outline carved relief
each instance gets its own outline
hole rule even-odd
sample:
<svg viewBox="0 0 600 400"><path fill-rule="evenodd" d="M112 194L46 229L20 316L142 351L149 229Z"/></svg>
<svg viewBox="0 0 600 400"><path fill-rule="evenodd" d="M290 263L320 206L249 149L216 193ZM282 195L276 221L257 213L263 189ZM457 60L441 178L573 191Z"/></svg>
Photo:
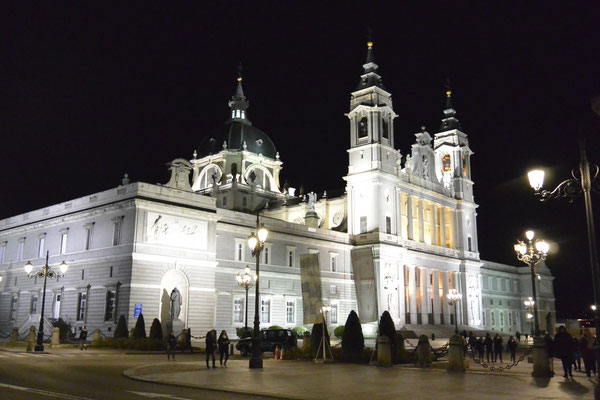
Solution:
<svg viewBox="0 0 600 400"><path fill-rule="evenodd" d="M148 213L147 222L147 241L151 242L180 247L187 247L199 249L205 249L207 246L207 229L208 225L206 221L198 221L186 219L182 219L172 216L154 213Z"/></svg>

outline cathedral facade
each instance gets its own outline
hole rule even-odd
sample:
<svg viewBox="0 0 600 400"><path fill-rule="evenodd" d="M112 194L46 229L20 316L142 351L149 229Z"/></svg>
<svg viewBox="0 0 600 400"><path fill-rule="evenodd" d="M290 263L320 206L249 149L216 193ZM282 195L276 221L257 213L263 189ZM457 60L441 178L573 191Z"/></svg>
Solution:
<svg viewBox="0 0 600 400"><path fill-rule="evenodd" d="M394 112L391 94L383 86L370 42L358 88L351 93L349 113L349 164L344 195L336 196L306 194L279 181L283 162L271 138L250 123L241 75L229 106L229 117L222 132L205 138L191 160L177 159L170 162L171 178L164 186L124 180L116 188L0 220L0 333L16 328L22 333L40 320L43 280L28 277L23 268L27 260L40 269L48 253L50 267L65 261L71 266L63 277L48 280L44 316L49 320L61 318L76 328L99 329L109 336L121 314L125 316L131 329L140 310L148 322L158 317L165 326L169 318L170 294L175 287L181 294L180 320L195 333L212 329L233 331L247 323L251 327L254 316L254 289L250 289L246 316L246 291L236 283L236 275L255 262L246 240L257 228L257 218L270 232L260 257L260 320L262 329L274 325L293 327L304 324L299 260L303 254L319 254L323 302L331 308L326 319L331 326L343 325L349 312L358 308L351 259L352 249L372 248L378 312L389 311L397 326L420 330L454 326L510 332L531 330L531 322L522 303L531 293L529 268L483 261L478 250L477 215L471 176L471 150L452 105L452 94L448 89L441 127L432 135L423 128L405 157L394 145ZM556 316L551 271L543 264L538 267L538 301L541 329L551 328ZM448 303L448 293L462 295L455 308Z"/></svg>

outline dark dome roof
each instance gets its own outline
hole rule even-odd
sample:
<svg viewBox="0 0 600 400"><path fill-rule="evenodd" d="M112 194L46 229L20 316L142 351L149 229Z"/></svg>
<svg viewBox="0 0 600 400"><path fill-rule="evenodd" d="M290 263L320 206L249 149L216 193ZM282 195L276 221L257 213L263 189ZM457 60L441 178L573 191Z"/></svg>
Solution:
<svg viewBox="0 0 600 400"><path fill-rule="evenodd" d="M243 150L243 144L246 143L246 150L258 154L262 154L263 156L275 159L277 151L272 141L267 134L251 125L248 120L236 118L227 121L223 131L205 138L198 148L198 156L204 156L210 154L215 154L223 150L223 142L227 141L227 149Z"/></svg>

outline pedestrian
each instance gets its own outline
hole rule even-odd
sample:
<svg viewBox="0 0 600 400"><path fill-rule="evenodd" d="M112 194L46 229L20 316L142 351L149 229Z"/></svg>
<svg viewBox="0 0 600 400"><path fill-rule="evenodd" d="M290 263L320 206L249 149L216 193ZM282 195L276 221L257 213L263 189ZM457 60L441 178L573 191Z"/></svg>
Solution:
<svg viewBox="0 0 600 400"><path fill-rule="evenodd" d="M501 364L502 362L503 364L502 358L503 344L503 340L500 336L499 334L496 334L493 340L494 354L493 361L496 362L499 356Z"/></svg>
<svg viewBox="0 0 600 400"><path fill-rule="evenodd" d="M184 351L187 350L191 351L189 352L192 353L193 353L193 351L191 343L191 330L189 327L186 331L185 336L185 344Z"/></svg>
<svg viewBox="0 0 600 400"><path fill-rule="evenodd" d="M217 345L216 330L213 329L207 333L205 341L206 345L206 362L207 368L210 368L209 363L209 359L212 357L213 368L216 368L215 352Z"/></svg>
<svg viewBox="0 0 600 400"><path fill-rule="evenodd" d="M470 331L469 335L469 339L468 344L470 348L472 357L475 358L477 353L477 339L474 333Z"/></svg>
<svg viewBox="0 0 600 400"><path fill-rule="evenodd" d="M546 346L548 354L550 371L551 371L551 375L554 376L554 361L556 346L555 347L555 342L552 338L547 332L544 336L544 339Z"/></svg>
<svg viewBox="0 0 600 400"><path fill-rule="evenodd" d="M170 360L171 356L173 357L173 361L175 361L175 356L176 338L174 335L173 331L170 331L169 335L167 337L167 352L168 360Z"/></svg>
<svg viewBox="0 0 600 400"><path fill-rule="evenodd" d="M573 338L574 346L573 362L573 366L574 370L581 372L581 356L582 356L581 352L581 348L579 340L577 338Z"/></svg>
<svg viewBox="0 0 600 400"><path fill-rule="evenodd" d="M555 335L554 342L554 351L557 357L561 359L563 367L564 373L563 377L572 377L572 360L574 351L573 346L573 339L564 326L560 326L558 329L558 333Z"/></svg>
<svg viewBox="0 0 600 400"><path fill-rule="evenodd" d="M484 342L485 347L486 351L487 362L489 363L490 361L490 354L492 357L492 362L493 360L493 341L490 334L486 332L486 336Z"/></svg>
<svg viewBox="0 0 600 400"><path fill-rule="evenodd" d="M480 337L477 341L477 347L479 359L480 362L483 362L484 358L484 356L485 346L483 337Z"/></svg>
<svg viewBox="0 0 600 400"><path fill-rule="evenodd" d="M507 352L510 352L511 360L512 363L514 363L516 358L516 354L517 342L513 337L511 335L507 343Z"/></svg>
<svg viewBox="0 0 600 400"><path fill-rule="evenodd" d="M515 336L516 336L517 341L520 342L521 340L521 333L518 331L517 331Z"/></svg>
<svg viewBox="0 0 600 400"><path fill-rule="evenodd" d="M85 324L80 332L80 339L81 345L80 350L87 350L87 345L86 343L88 331L87 330L87 329Z"/></svg>
<svg viewBox="0 0 600 400"><path fill-rule="evenodd" d="M526 333L524 334L525 338L525 341L527 344L528 340L528 336L530 336Z"/></svg>
<svg viewBox="0 0 600 400"><path fill-rule="evenodd" d="M222 330L222 331L218 339L218 346L220 357L220 365L222 366L226 366L229 356L229 347L230 341L225 330ZM225 361L223 363L223 361L224 356L225 357Z"/></svg>
<svg viewBox="0 0 600 400"><path fill-rule="evenodd" d="M596 356L594 350L594 338L591 334L588 328L585 328L579 342L582 356L584 362L584 366L587 377L591 377L592 371L596 376Z"/></svg>

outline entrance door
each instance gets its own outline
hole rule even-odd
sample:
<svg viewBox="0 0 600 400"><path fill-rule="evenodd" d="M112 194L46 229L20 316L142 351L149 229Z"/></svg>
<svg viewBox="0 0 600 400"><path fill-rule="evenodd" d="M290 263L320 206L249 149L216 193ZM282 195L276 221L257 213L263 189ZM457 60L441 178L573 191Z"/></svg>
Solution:
<svg viewBox="0 0 600 400"><path fill-rule="evenodd" d="M53 315L54 319L59 319L60 315L60 308L61 298L61 294L56 294L55 296L54 311Z"/></svg>

